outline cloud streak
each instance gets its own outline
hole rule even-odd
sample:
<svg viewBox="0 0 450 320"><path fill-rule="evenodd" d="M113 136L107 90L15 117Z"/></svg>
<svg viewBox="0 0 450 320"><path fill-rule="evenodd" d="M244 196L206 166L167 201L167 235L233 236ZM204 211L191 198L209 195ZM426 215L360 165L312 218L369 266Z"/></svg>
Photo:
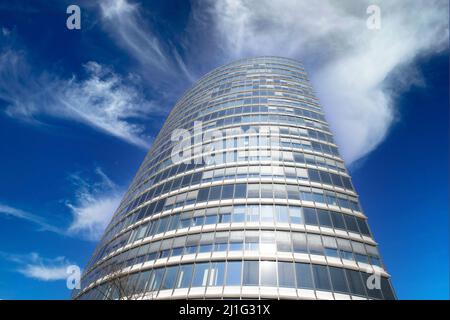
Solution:
<svg viewBox="0 0 450 320"><path fill-rule="evenodd" d="M25 220L34 224L38 226L40 231L48 231L53 232L64 235L65 231L62 229L57 227L50 224L44 219L38 215L28 212L0 203L0 215L2 214L8 216L16 218Z"/></svg>
<svg viewBox="0 0 450 320"><path fill-rule="evenodd" d="M148 24L147 20L141 16L142 6L136 3L131 3L125 0L104 0L99 2L99 6L103 24L105 29L109 32L118 45L128 52L145 70L144 76L151 81L154 86L161 87L180 85L182 83L194 81L195 77L186 65L176 47L169 42L161 40L157 33Z"/></svg>

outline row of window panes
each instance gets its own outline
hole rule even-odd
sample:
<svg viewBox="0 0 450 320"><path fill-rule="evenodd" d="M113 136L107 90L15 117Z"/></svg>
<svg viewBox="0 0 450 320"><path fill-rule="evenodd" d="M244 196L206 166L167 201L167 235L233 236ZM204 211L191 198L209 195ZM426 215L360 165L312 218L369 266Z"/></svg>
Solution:
<svg viewBox="0 0 450 320"><path fill-rule="evenodd" d="M210 262L163 267L132 274L122 279L125 292L119 293L116 285L106 283L100 288L94 288L83 297L87 299L117 299L121 297L146 292L156 292L160 290L167 290L183 288L213 287L224 286L258 286L288 288L309 289L361 296L374 299L395 299L389 280L382 276L380 280L380 290L368 285L372 282L369 278L372 274L353 270L317 264L252 260L236 261L231 260L226 262Z"/></svg>
<svg viewBox="0 0 450 320"><path fill-rule="evenodd" d="M293 179L307 181L317 182L350 190L354 190L348 177L326 172L321 170L300 168L296 167L269 165L267 166L250 166L230 167L200 172L196 172L191 174L185 175L174 180L169 180L163 185L147 190L147 196L136 202L137 205L154 197L171 191L200 183L228 180L251 178L267 178L271 177ZM159 180L167 179L176 170L166 171L166 175L159 175L154 179L153 184L157 184Z"/></svg>
<svg viewBox="0 0 450 320"><path fill-rule="evenodd" d="M285 121L296 126L302 126L306 127L312 132L318 129L323 129L321 124L301 118L291 119L291 116L274 115L271 117L267 118L267 115L263 115L266 122L276 121ZM164 140L163 145L154 148L155 151L152 150L151 162L143 164L145 168L149 168L154 164L169 156L171 152L171 145L175 144L171 140L171 135ZM223 123L226 122L225 125L235 125L240 123L244 120L249 123L248 116L244 119L241 117L234 117L222 118L219 122ZM221 125L217 122L202 123L202 131L205 132L212 129L216 129ZM191 130L194 125L194 121L184 125L181 129ZM256 131L259 128L264 128L268 126L251 125L251 129ZM337 150L330 150L324 146L324 151L333 154L337 153ZM270 130L270 134L279 134L275 130L278 126L273 126L274 130ZM323 138L321 134L317 133L317 138ZM310 133L314 136L316 134ZM255 115L251 115L252 118ZM324 131L328 132L328 129ZM262 132L261 130L256 132ZM327 139L323 140L327 142Z"/></svg>
<svg viewBox="0 0 450 320"><path fill-rule="evenodd" d="M289 100L296 101L290 104L293 107L306 107L304 116L319 120L320 121L325 121L319 107L314 105L316 101L306 94L296 94L284 92L286 90L272 90L264 90L242 91L238 93L232 92L228 90L227 94L215 99L210 99L204 102L205 98L204 93L200 93L200 95L195 97L190 101L186 101L181 105L176 106L176 109L182 110L182 112L176 113L174 117L169 117L162 133L164 135L173 128L182 126L186 122L190 120L197 119L202 115L208 112L223 109L232 106L236 104L225 104L223 103L231 100L240 102L240 105L257 104L264 104L269 103L277 108L277 104L273 104L269 99L277 99L278 101ZM319 114L314 114L310 112L320 112ZM200 100L201 104L196 103Z"/></svg>
<svg viewBox="0 0 450 320"><path fill-rule="evenodd" d="M357 211L361 211L356 198L346 196L342 194L315 188L304 187L295 185L276 184L264 183L260 184L256 183L246 184L227 184L203 188L179 194L176 196L155 201L129 215L114 227L110 229L109 234L116 234L121 230L134 223L149 216L154 215L162 211L181 207L197 203L212 201L238 199L268 199L291 200L300 200L327 204Z"/></svg>
<svg viewBox="0 0 450 320"><path fill-rule="evenodd" d="M302 164L306 164L329 167L333 168L327 159L320 157L296 152L278 151L271 151L270 153L266 150L254 150L252 151L232 151L225 153L216 153L212 159L215 163L222 161L231 167L235 162L273 160L287 162L284 167L285 175L294 178L293 170L286 164L292 162ZM167 179L177 174L191 170L200 168L206 165L201 158L192 158L192 162L178 164L158 173L153 179L148 180L145 184L140 186L138 190L134 191L135 194L139 194L139 190L142 190L149 186L157 184L161 180ZM157 190L151 189L136 199L126 207L123 206L122 213L114 217L117 219L126 212L130 211L144 201L144 199L150 199L163 193L174 189L172 186L172 181L168 181L165 186L159 185ZM180 188L200 182L201 173L197 172L192 175L191 181L189 175L181 178ZM351 187L349 180L340 182L336 179L335 185L339 186ZM324 184L328 179L324 176L316 182L322 181ZM282 167L279 164L277 168ZM177 181L174 186L178 185Z"/></svg>
<svg viewBox="0 0 450 320"><path fill-rule="evenodd" d="M127 261L127 266L150 260L183 254L194 254L198 252L231 251L253 250L267 253L286 252L322 255L381 266L378 250L375 246L351 240L316 234L305 234L304 232L270 231L247 230L245 231L221 231L204 233L167 239L159 242L154 242L128 250L108 259L106 264L102 262L103 275L108 273L108 265L120 265ZM138 228L132 233L130 242L144 238L150 230L147 224ZM104 257L111 251L107 250ZM170 248L174 248L171 252Z"/></svg>
<svg viewBox="0 0 450 320"><path fill-rule="evenodd" d="M260 221L264 223L287 223L301 225L303 224L337 229L357 233L371 237L367 223L364 219L348 215L333 211L311 208L295 206L269 205L250 205L218 207L203 209L182 213L174 214L157 219L133 229L131 233L127 232L125 237L120 236L108 244L103 251L99 252L98 260L126 244L148 236L169 231L186 228L220 223L241 222L250 222L254 223Z"/></svg>
<svg viewBox="0 0 450 320"><path fill-rule="evenodd" d="M172 209L202 202L223 200L240 199L268 199L291 200L300 200L327 204L357 211L361 211L356 198L350 197L343 194L325 190L294 185L262 183L263 184L256 183L246 184L242 183L240 184L227 184L203 188L179 194L175 198L171 197L169 203L166 203L167 198L155 201L128 216L118 224L116 230L111 231L114 233L146 217L154 215L164 210Z"/></svg>
<svg viewBox="0 0 450 320"><path fill-rule="evenodd" d="M173 128L167 136L165 140L166 141L170 140L173 129L182 129L191 130L194 126L195 122L200 121L205 121L202 128L205 132L210 129L217 129L224 126L235 125L242 123L260 122L267 123L275 123L283 125L292 125L301 126L313 129L318 129L329 133L328 125L318 122L312 121L306 118L288 115L272 114L248 114L250 115L236 116L229 116L223 117L214 121L209 121L206 119L200 118L196 118L191 121Z"/></svg>
<svg viewBox="0 0 450 320"><path fill-rule="evenodd" d="M165 179L167 179L177 174L183 173L187 171L204 167L206 164L203 158L196 155L187 163L181 163L173 165L172 161L168 161L169 168L164 169L164 166L158 166L159 173L149 179L156 171L156 167L152 171L141 172L140 178L130 188L135 189L134 194L139 193L139 190L143 190ZM345 169L342 163L323 157L313 155L294 152L295 153L284 151L275 151L274 156L286 162L295 162L301 164L307 164L324 167L340 171L346 173ZM243 154L249 156L258 151L253 150L251 151L244 151L239 152L239 158L237 152L234 150L231 158L229 153L226 154L226 164L231 165L233 164L231 160L235 161L234 159L241 161L241 155ZM267 154L267 150L262 150L261 155ZM220 153L213 159L220 158ZM270 159L272 159L272 155L270 155Z"/></svg>

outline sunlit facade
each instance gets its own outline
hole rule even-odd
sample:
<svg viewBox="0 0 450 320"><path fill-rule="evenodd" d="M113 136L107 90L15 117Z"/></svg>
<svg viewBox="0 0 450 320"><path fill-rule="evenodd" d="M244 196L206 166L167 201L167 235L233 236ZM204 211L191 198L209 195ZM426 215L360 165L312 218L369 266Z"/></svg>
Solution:
<svg viewBox="0 0 450 320"><path fill-rule="evenodd" d="M320 106L301 63L290 59L274 57L260 57L242 60L217 68L200 79L176 104L142 164L84 271L80 288L72 296L78 299L219 299L223 298L326 299L396 299L390 281L352 184Z"/></svg>

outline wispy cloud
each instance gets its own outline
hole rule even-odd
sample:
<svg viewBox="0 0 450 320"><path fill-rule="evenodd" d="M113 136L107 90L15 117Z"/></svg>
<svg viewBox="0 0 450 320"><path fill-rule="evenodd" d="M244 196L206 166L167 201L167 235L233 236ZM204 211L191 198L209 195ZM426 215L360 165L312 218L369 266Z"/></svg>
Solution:
<svg viewBox="0 0 450 320"><path fill-rule="evenodd" d="M19 208L13 207L0 202L0 215L11 217L29 222L38 226L38 231L47 231L56 233L63 236L76 237L91 241L96 241L99 239L121 201L124 190L118 186L105 174L101 168L96 168L93 176L89 179L78 173L69 175L69 179L74 189L74 199L65 201L66 212L68 208L72 217L69 226L64 227L55 226L50 223L41 215L25 211Z"/></svg>
<svg viewBox="0 0 450 320"><path fill-rule="evenodd" d="M152 138L146 134L147 130L142 121L155 114L162 114L162 109L151 101L147 100L141 89L135 85L137 75L130 74L125 78L117 74L110 68L91 61L85 64L83 77L74 76L68 79L62 79L57 76L43 72L36 74L29 65L26 55L23 51L17 51L9 48L0 53L0 99L7 103L5 113L10 117L36 124L45 124L44 118L48 116L80 122L93 128L145 149L149 147Z"/></svg>
<svg viewBox="0 0 450 320"><path fill-rule="evenodd" d="M28 212L0 203L0 215L4 215L16 218L25 220L34 224L38 226L40 231L49 231L54 232L60 234L65 234L65 230L50 224L44 219L41 216Z"/></svg>
<svg viewBox="0 0 450 320"><path fill-rule="evenodd" d="M63 255L55 258L45 258L34 252L25 255L0 252L0 257L1 257L15 263L17 265L15 271L25 275L26 277L42 281L48 281L65 280L67 277L67 267L74 264L67 259Z"/></svg>
<svg viewBox="0 0 450 320"><path fill-rule="evenodd" d="M410 1L376 1L381 9L381 30L369 30L366 26L366 9L374 1L353 1L349 2L319 1L311 5L310 1L289 0L281 1L257 0L225 0L221 1L209 1L206 7L203 2L196 6L199 28L196 32L204 30L204 16L209 15L215 27L208 26L209 36L204 40L211 44L208 53L227 61L239 57L268 54L292 57L302 60L307 67L318 95L321 100L345 159L350 163L364 156L377 147L384 139L396 116L392 92L383 89L387 86L400 89L388 81L390 74L401 66L403 83L401 89L406 89L417 81L413 63L415 58L425 54L432 54L448 47L448 2L444 0Z"/></svg>
<svg viewBox="0 0 450 320"><path fill-rule="evenodd" d="M164 86L169 85L173 87L177 83L179 84L187 81L191 82L195 77L186 65L176 47L168 41L161 40L159 36L149 24L148 19L144 19L140 13L143 9L141 5L124 0L104 0L100 2L100 10L103 24L115 40L117 44L127 51L135 60L145 68L144 76L148 75L148 79L152 82L154 86Z"/></svg>
<svg viewBox="0 0 450 320"><path fill-rule="evenodd" d="M124 192L106 176L100 168L95 171L99 180L94 183L87 181L77 174L72 175L71 179L77 190L76 195L76 199L74 203L68 202L67 205L70 209L73 215L73 220L67 231L71 234L79 235L89 240L98 240L106 227L115 211L118 207Z"/></svg>

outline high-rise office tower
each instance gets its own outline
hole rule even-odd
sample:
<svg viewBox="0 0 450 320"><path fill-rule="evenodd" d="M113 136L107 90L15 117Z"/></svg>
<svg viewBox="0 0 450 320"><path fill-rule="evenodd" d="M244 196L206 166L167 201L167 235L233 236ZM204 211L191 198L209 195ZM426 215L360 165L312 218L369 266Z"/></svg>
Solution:
<svg viewBox="0 0 450 320"><path fill-rule="evenodd" d="M158 299L253 298L306 299L395 299L392 287L347 171L337 149L321 108L301 64L294 60L275 57L260 57L240 60L218 68L205 75L176 103L106 230L83 274L81 288L72 297L82 299Z"/></svg>

